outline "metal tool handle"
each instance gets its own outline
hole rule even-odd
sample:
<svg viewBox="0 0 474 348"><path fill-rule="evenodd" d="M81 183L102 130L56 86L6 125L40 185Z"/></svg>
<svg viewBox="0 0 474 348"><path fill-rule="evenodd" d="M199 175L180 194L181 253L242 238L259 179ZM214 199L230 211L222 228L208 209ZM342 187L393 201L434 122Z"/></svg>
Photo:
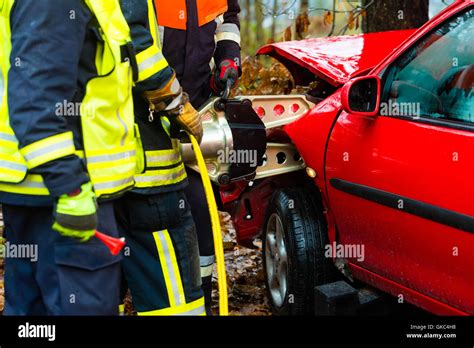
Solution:
<svg viewBox="0 0 474 348"><path fill-rule="evenodd" d="M233 85L232 80L227 80L225 90L221 93L220 97L215 103L215 109L218 111L224 111L225 109L225 107L230 96L231 90Z"/></svg>
<svg viewBox="0 0 474 348"><path fill-rule="evenodd" d="M226 100L228 100L232 89L233 83L233 81L229 79L228 79L226 83L226 87L224 91L222 92L221 99Z"/></svg>

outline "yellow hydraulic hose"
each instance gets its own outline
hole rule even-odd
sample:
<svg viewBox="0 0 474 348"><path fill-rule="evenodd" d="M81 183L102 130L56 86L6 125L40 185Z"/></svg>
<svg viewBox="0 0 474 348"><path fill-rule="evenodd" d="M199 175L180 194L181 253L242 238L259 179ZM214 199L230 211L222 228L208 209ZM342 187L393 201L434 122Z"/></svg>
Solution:
<svg viewBox="0 0 474 348"><path fill-rule="evenodd" d="M214 243L218 280L219 306L219 314L222 316L228 316L228 304L227 281L224 254L222 235L219 216L216 202L207 169L199 144L193 135L189 134L201 176L205 192L211 219Z"/></svg>

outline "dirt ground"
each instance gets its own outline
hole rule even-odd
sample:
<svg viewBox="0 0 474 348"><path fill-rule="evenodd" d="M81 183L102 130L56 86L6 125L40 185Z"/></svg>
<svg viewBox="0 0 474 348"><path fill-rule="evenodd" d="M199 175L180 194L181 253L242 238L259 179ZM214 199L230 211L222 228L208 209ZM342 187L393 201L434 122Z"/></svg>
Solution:
<svg viewBox="0 0 474 348"><path fill-rule="evenodd" d="M230 215L221 213L221 223L223 234L227 274L229 306L229 314L234 316L247 315L270 315L265 293L263 268L261 247L257 241L255 249L248 249L237 245L236 240L235 231L230 220ZM4 303L4 260L0 257L0 312L3 311ZM218 314L217 273L214 270L214 279L213 304L212 309L214 314ZM127 314L134 314L129 297L126 304L127 310ZM0 210L0 236L3 232L3 222ZM0 242L4 242L2 237Z"/></svg>
<svg viewBox="0 0 474 348"><path fill-rule="evenodd" d="M229 315L236 316L262 316L271 315L265 291L261 241L255 242L256 248L250 249L239 246L236 242L236 234L228 214L221 213L221 224L223 235L227 276L229 308ZM214 284L213 297L213 304L212 309L214 314L218 314L217 273L214 269L213 286Z"/></svg>

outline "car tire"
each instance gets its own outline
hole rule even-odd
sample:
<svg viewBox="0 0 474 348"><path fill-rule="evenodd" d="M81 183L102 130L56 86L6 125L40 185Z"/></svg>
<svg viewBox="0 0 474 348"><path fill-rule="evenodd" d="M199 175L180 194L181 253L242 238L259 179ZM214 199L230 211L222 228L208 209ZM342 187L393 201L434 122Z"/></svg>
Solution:
<svg viewBox="0 0 474 348"><path fill-rule="evenodd" d="M267 294L272 311L275 315L301 315L314 314L314 287L332 281L337 278L337 272L331 260L324 256L325 247L328 243L327 230L323 210L318 193L304 188L289 188L276 191L271 198L266 215L263 232L263 256Z"/></svg>

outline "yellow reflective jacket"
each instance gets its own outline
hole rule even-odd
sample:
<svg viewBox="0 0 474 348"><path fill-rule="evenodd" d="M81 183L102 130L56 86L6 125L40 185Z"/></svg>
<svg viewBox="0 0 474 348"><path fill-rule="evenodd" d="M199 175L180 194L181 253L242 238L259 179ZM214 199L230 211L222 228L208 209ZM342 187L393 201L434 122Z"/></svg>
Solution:
<svg viewBox="0 0 474 348"><path fill-rule="evenodd" d="M38 166L72 155L76 155L84 159L91 180L98 197L111 197L134 186L134 175L143 171L143 153L138 130L134 123L132 94L133 80L133 69L135 58L131 44L130 30L123 16L118 0L84 0L96 20L98 36L95 61L96 77L90 79L85 87L84 96L80 104L80 121L82 148L79 152L74 145L75 135L71 130L39 139L26 145L18 139L10 124L10 117L8 107L8 73L10 69L11 38L10 15L15 0L0 0L0 32L1 36L0 63L1 68L0 83L0 191L17 194L36 196L48 196L49 192L41 175L32 173Z"/></svg>
<svg viewBox="0 0 474 348"><path fill-rule="evenodd" d="M132 33L133 42L136 49L139 74L139 78L134 89L135 101L135 111L136 121L139 127L146 156L146 167L145 172L135 176L136 185L134 192L145 194L153 194L181 189L187 184L187 177L184 164L181 157L179 140L171 137L169 120L163 116L150 114L147 101L141 96L143 92L149 90L159 90L169 83L174 78L174 72L169 66L161 51L159 31L153 1L149 0L139 2L128 0L121 0L121 4Z"/></svg>

